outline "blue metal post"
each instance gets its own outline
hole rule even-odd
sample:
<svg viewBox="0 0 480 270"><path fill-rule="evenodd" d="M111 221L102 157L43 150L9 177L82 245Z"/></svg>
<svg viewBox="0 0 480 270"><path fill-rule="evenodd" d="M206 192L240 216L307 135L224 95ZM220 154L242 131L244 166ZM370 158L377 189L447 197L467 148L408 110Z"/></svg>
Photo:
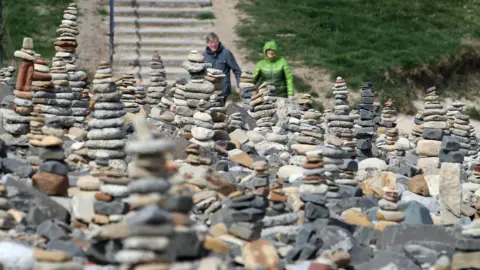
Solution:
<svg viewBox="0 0 480 270"><path fill-rule="evenodd" d="M109 16L110 22L109 21L110 29L110 48L109 52L110 60L110 65L113 65L114 44L114 0L109 0L110 6L109 5L110 12Z"/></svg>

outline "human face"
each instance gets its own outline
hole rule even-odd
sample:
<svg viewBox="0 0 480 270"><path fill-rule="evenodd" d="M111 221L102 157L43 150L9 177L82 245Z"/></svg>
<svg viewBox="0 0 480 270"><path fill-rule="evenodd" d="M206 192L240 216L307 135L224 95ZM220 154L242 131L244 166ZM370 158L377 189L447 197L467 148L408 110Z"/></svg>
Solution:
<svg viewBox="0 0 480 270"><path fill-rule="evenodd" d="M266 51L267 58L272 59L274 58L276 54L274 50L269 49L269 50Z"/></svg>
<svg viewBox="0 0 480 270"><path fill-rule="evenodd" d="M213 52L216 52L218 48L219 42L219 40L217 39L213 39L211 40L207 43L207 47Z"/></svg>

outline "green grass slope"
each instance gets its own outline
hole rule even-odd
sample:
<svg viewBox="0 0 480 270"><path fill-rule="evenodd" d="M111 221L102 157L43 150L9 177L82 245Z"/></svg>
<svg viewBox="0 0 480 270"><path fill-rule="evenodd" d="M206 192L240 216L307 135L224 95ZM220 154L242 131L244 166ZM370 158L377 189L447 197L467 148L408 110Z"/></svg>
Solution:
<svg viewBox="0 0 480 270"><path fill-rule="evenodd" d="M435 85L444 91L452 89L464 88L465 78L476 72L480 58L477 52L478 46L476 38L480 37L480 6L478 0L435 0L396 0L382 1L360 0L240 0L237 7L247 15L236 30L242 39L242 45L249 49L248 59L256 61L261 58L261 52L264 42L272 39L277 41L281 55L292 61L311 67L327 69L332 74L332 79L337 76L343 76L352 88L358 88L363 81L371 80L380 94L380 100L389 97L395 98L398 109L405 111L412 108L410 100L415 97L413 89Z"/></svg>
<svg viewBox="0 0 480 270"><path fill-rule="evenodd" d="M24 36L33 38L34 44L34 50L48 60L54 56L55 52L53 43L56 36L56 30L61 23L63 16L63 11L67 8L69 3L74 2L71 0L2 0L3 32L3 61L14 61L13 52L21 48Z"/></svg>

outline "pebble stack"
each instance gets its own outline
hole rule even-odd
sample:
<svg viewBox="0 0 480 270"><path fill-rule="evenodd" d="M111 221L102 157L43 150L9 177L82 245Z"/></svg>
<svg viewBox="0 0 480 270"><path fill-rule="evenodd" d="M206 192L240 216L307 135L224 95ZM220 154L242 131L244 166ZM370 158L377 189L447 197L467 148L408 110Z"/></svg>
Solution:
<svg viewBox="0 0 480 270"><path fill-rule="evenodd" d="M60 118L61 122L62 128L68 128L72 127L75 123L75 117L72 116L72 103L74 95L73 94L72 88L70 85L70 76L67 69L67 63L63 59L55 56L52 60L52 67L50 72L52 76L52 81L54 85L55 90L55 100L51 102L43 104L39 109L39 113L44 113L45 115L56 116Z"/></svg>
<svg viewBox="0 0 480 270"><path fill-rule="evenodd" d="M165 67L160 55L156 50L152 57L150 64L151 71L150 72L150 83L147 92L146 99L146 103L153 106L157 106L161 101L162 98L165 94L167 84L166 80L166 76ZM167 107L163 109L168 109Z"/></svg>
<svg viewBox="0 0 480 270"><path fill-rule="evenodd" d="M296 110L292 110L287 113L287 117L286 122L283 126L284 129L290 131L294 133L300 133L301 131L301 127L300 129L301 123L301 119L303 116L301 111Z"/></svg>
<svg viewBox="0 0 480 270"><path fill-rule="evenodd" d="M13 79L15 71L15 67L11 66L9 66L0 69L0 82L2 82L8 85L14 84L13 83Z"/></svg>
<svg viewBox="0 0 480 270"><path fill-rule="evenodd" d="M299 120L300 126L299 125L300 133L296 138L296 144L302 145L306 149L311 149L311 150L315 149L317 145L321 144L323 137L323 132L321 128L315 125L310 124L309 118L310 114L306 113L301 116L301 120ZM292 118L290 118L289 123L291 123Z"/></svg>
<svg viewBox="0 0 480 270"><path fill-rule="evenodd" d="M200 147L198 144L192 143L187 147L185 151L187 155L187 157L184 162L191 164L190 165L196 166L205 165L211 165L211 160L207 158L203 157L200 156Z"/></svg>
<svg viewBox="0 0 480 270"><path fill-rule="evenodd" d="M59 117L45 117L45 125L42 129L43 137L42 135L30 140L30 144L40 148L39 156L42 161L39 170L32 178L32 185L39 190L51 196L66 196L69 187L68 176L69 168L68 164L64 162L65 157L63 145L63 131L61 127L61 122Z"/></svg>
<svg viewBox="0 0 480 270"><path fill-rule="evenodd" d="M32 85L32 90L33 96L32 101L34 105L34 111L36 106L42 106L42 104L47 104L55 102L55 97L53 85L51 81L52 77L49 73L50 69L48 66L46 61L39 56L41 55L36 55L35 66ZM29 139L33 139L36 137L42 139L42 129L45 122L45 118L43 114L32 112L31 115L32 115L30 123L30 132L28 135Z"/></svg>
<svg viewBox="0 0 480 270"><path fill-rule="evenodd" d="M16 85L14 92L15 99L12 109L6 108L2 108L3 128L9 133L13 135L23 135L28 133L30 128L29 124L30 120L29 117L33 109L32 95L31 91L33 86L38 85L39 88L50 85L51 81L40 81L33 84L32 79L33 81L34 69L35 53L33 50L33 40L30 38L24 38L21 50L15 51L14 56L21 60L18 70ZM41 75L38 72L37 75Z"/></svg>
<svg viewBox="0 0 480 270"><path fill-rule="evenodd" d="M226 132L227 126L228 125L227 120L226 108L224 107L223 100L223 96L215 94L213 94L210 98L210 105L208 110L212 117L213 125L213 129L218 136L215 136L221 138L220 134Z"/></svg>
<svg viewBox="0 0 480 270"><path fill-rule="evenodd" d="M167 167L165 152L171 151L175 145L171 142L164 140L155 140L150 132L145 119L140 115L133 123L137 136L137 140L129 143L125 150L133 156L133 161L129 164L128 173L132 180L128 188L130 206L137 211L130 213L126 221L128 236L123 242L123 249L115 254L115 259L120 263L124 269L140 268L145 269L169 269L169 263L173 262L177 256L173 236L176 232L178 226L179 232L191 232L189 227L181 228L188 219L185 213L189 211L191 207L187 207L178 210L179 205L193 205L190 198L190 203L179 198L166 195L170 188L169 179L171 175Z"/></svg>
<svg viewBox="0 0 480 270"><path fill-rule="evenodd" d="M135 102L140 106L138 107L142 108L142 106L146 104L146 96L145 87L142 85L138 85L140 86L136 86L135 91L135 95L136 99Z"/></svg>
<svg viewBox="0 0 480 270"><path fill-rule="evenodd" d="M243 102L243 107L247 110L251 110L252 108L250 104L253 94L254 96L255 89L254 78L252 72L248 70L243 70L240 81L239 86L242 94Z"/></svg>
<svg viewBox="0 0 480 270"><path fill-rule="evenodd" d="M189 82L185 86L185 92L184 96L186 100L188 108L195 110L199 104L200 100L209 101L211 96L214 92L215 89L212 83L204 79L205 70L207 69L207 65L204 61L204 56L197 51L193 49L188 56L186 61L183 62L183 66L189 73L191 77Z"/></svg>
<svg viewBox="0 0 480 270"><path fill-rule="evenodd" d="M452 269L479 269L478 261L473 259L480 255L480 220L475 220L467 225L462 226L461 232L461 236L457 240L455 246L456 251L452 259Z"/></svg>
<svg viewBox="0 0 480 270"><path fill-rule="evenodd" d="M360 103L357 107L359 117L355 122L356 143L357 155L360 161L366 158L373 157L372 146L375 139L375 117L373 105L374 103L374 96L371 83L365 83L362 87L360 93L361 98Z"/></svg>
<svg viewBox="0 0 480 270"><path fill-rule="evenodd" d="M231 114L228 119L228 123L227 130L229 133L233 132L237 129L245 130L249 130L247 128L244 120L241 113L240 112L236 112L232 114Z"/></svg>
<svg viewBox="0 0 480 270"><path fill-rule="evenodd" d="M256 126L253 130L261 134L266 134L272 132L272 127L275 126L276 105L277 98L275 96L275 87L271 85L262 84L258 89L256 94L252 97L252 101L250 102L251 108L249 112L252 117L256 119Z"/></svg>
<svg viewBox="0 0 480 270"><path fill-rule="evenodd" d="M175 114L174 123L178 128L183 128L188 125L187 129L191 130L191 125L193 125L193 118L194 110L189 108L187 105L187 102L185 98L185 86L187 82L186 79L176 80L174 87L173 100L175 105L171 108Z"/></svg>
<svg viewBox="0 0 480 270"><path fill-rule="evenodd" d="M197 144L203 147L214 148L215 144L213 140L215 133L214 129L214 125L211 114L208 109L209 105L205 100L200 100L197 107L197 112L193 116L195 126L191 128L191 133L193 137L190 142Z"/></svg>
<svg viewBox="0 0 480 270"><path fill-rule="evenodd" d="M72 88L72 95L74 99L71 104L72 115L76 121L74 126L82 128L86 125L85 118L89 115L90 111L89 109L90 100L88 84L88 78L87 74L83 71L76 71L76 65L74 70L69 70L70 85Z"/></svg>
<svg viewBox="0 0 480 270"><path fill-rule="evenodd" d="M385 137L385 141L387 143L380 148L385 151L390 153L395 151L395 144L399 137L399 132L396 126L396 111L393 107L393 103L390 99L385 102L381 115L381 120L380 125L385 128L384 132L386 136Z"/></svg>
<svg viewBox="0 0 480 270"><path fill-rule="evenodd" d="M457 140L460 144L462 150L466 156L472 155L476 154L476 151L472 150L472 139L475 140L477 135L470 133L475 130L470 124L470 118L468 115L464 115L462 111L458 111L455 116L453 127L450 131L451 131L451 136Z"/></svg>
<svg viewBox="0 0 480 270"><path fill-rule="evenodd" d="M447 107L447 111L446 113L447 119L447 123L450 133L451 133L454 127L455 114L456 114L463 111L465 104L461 102L457 101L456 100L453 104Z"/></svg>
<svg viewBox="0 0 480 270"><path fill-rule="evenodd" d="M112 70L107 62L102 62L99 67L95 75L96 78L93 82L93 90L94 110L91 114L93 119L88 122L90 130L87 135L88 139L86 146L88 149L88 157L93 160L96 156L96 152L101 150L107 152L110 159L122 159L126 156L124 150L126 133L123 128L125 119L121 118L125 115L124 105L121 101L122 94L117 89L116 85L112 81Z"/></svg>
<svg viewBox="0 0 480 270"><path fill-rule="evenodd" d="M307 161L304 165L304 176L303 181L299 188L300 198L304 203L304 223L309 223L321 218L329 218L330 214L329 210L326 206L329 191L330 192L334 192L338 191L338 186L336 190L328 185L324 175L325 172L323 160L323 156L321 151L311 151L307 153Z"/></svg>
<svg viewBox="0 0 480 270"><path fill-rule="evenodd" d="M399 210L398 196L398 192L395 187L391 187L385 186L383 189L382 199L379 201L379 205L380 209L377 211L376 216L380 221L387 222L398 223L404 220L405 216L403 212Z"/></svg>
<svg viewBox="0 0 480 270"><path fill-rule="evenodd" d="M166 89L158 105L160 108L160 113L159 120L169 123L173 122L175 118L175 115L171 110L172 105L174 105L173 98L174 93L177 87L173 87L169 89Z"/></svg>
<svg viewBox="0 0 480 270"><path fill-rule="evenodd" d="M443 108L443 105L440 104L439 97L436 93L436 87L431 87L426 90L426 95L424 99L423 124L423 135L422 133L423 140L419 141L417 145L417 151L420 156L434 157L438 157L440 148L440 143L444 135L445 134L449 134L446 121L447 117L445 116L446 112Z"/></svg>
<svg viewBox="0 0 480 270"><path fill-rule="evenodd" d="M413 142L416 143L421 139L422 139L422 135L424 130L423 125L424 122L423 117L423 112L417 112L417 113L414 117L414 124L412 128L411 134L413 139Z"/></svg>
<svg viewBox="0 0 480 270"><path fill-rule="evenodd" d="M346 83L341 77L337 77L334 87L332 88L335 100L334 112L327 117L327 129L328 135L325 142L330 147L323 153L327 164L331 167L332 171L329 171L329 180L333 180L338 184L357 185L357 183L354 179L354 175L358 168L357 160L355 160L356 154L356 143L354 140L353 127L354 125L352 120L349 115L350 108L348 100L348 89ZM371 128L360 132L367 134L373 134L373 127ZM339 175L336 175L335 171L338 171Z"/></svg>
<svg viewBox="0 0 480 270"><path fill-rule="evenodd" d="M121 77L116 83L118 87L118 90L122 92L122 96L121 100L125 108L125 111L131 113L137 113L140 111L140 107L138 103L136 101L136 97L137 87L135 86L136 82L135 78L134 78L133 74L125 74L121 76Z"/></svg>
<svg viewBox="0 0 480 270"><path fill-rule="evenodd" d="M0 230L4 230L7 231L13 228L17 225L17 223L15 219L9 212L10 208L7 191L7 187L3 184L0 184L0 212L1 216L0 221Z"/></svg>
<svg viewBox="0 0 480 270"><path fill-rule="evenodd" d="M210 82L214 85L214 92L217 96L221 97L225 84L225 79L226 75L224 74L222 70L215 69L211 68L207 68L207 73L204 79ZM222 96L222 100L223 102L223 98Z"/></svg>
<svg viewBox="0 0 480 270"><path fill-rule="evenodd" d="M268 201L266 197L269 193L269 182L267 170L268 170L266 162L256 162L252 165L255 169L255 175L251 182L251 193L246 194L242 194L236 191L235 196L229 195L230 199L226 205L231 209L232 220L232 224L229 229L229 233L244 240L251 241L259 239L263 228L262 220L266 213L266 209L268 205Z"/></svg>
<svg viewBox="0 0 480 270"><path fill-rule="evenodd" d="M61 78L66 72L67 76L68 84L60 82L56 84L56 88L57 108L52 108L52 114L59 116L62 121L62 128L71 128L76 122L79 125L83 124L84 117L88 114L88 110L84 103L79 104L74 101L80 101L83 95L85 82L79 78L87 76L84 72L77 73L77 69L75 62L77 57L76 53L76 49L78 45L76 38L79 33L77 25L77 5L72 2L64 12L61 24L57 30L58 36L54 43L56 52L55 56L52 60L53 67L58 67L58 69L52 68L52 73L57 73ZM55 84L57 81L54 77L53 81ZM64 104L71 103L68 105ZM80 105L83 107L78 107Z"/></svg>

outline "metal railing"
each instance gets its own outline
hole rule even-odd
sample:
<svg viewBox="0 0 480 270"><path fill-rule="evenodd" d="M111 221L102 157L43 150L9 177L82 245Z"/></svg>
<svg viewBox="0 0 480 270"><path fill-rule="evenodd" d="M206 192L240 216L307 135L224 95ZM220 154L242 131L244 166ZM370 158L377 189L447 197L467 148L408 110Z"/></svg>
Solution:
<svg viewBox="0 0 480 270"><path fill-rule="evenodd" d="M109 37L109 58L110 56L109 62L110 60L110 65L113 65L113 56L115 52L114 43L114 26L115 28L114 21L114 0L109 0L109 32L110 30Z"/></svg>

